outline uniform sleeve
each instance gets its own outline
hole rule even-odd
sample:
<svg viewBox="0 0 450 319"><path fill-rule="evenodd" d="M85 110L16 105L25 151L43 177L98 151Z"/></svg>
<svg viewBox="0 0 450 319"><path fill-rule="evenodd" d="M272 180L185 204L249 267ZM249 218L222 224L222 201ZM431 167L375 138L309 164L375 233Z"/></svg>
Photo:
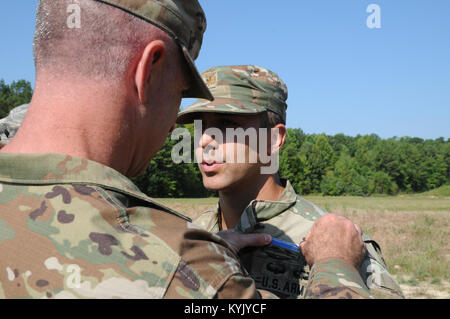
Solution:
<svg viewBox="0 0 450 319"><path fill-rule="evenodd" d="M218 299L279 299L277 296L268 291L264 290L260 290L256 289L254 280L249 277L244 276L240 275L234 275L230 277L218 291L216 297Z"/></svg>
<svg viewBox="0 0 450 319"><path fill-rule="evenodd" d="M378 244L367 236L363 236L364 241L367 251L366 257L360 269L360 273L363 279L374 298L381 299L401 299L405 297L400 287L394 278L388 271L379 246Z"/></svg>
<svg viewBox="0 0 450 319"><path fill-rule="evenodd" d="M305 299L366 299L373 298L356 269L344 261L337 259L326 259L315 264L312 268L306 290ZM279 299L277 296L266 290L257 290L254 281L250 278L239 274L231 276L228 279L217 292L216 298L221 299Z"/></svg>
<svg viewBox="0 0 450 319"><path fill-rule="evenodd" d="M305 299L367 299L372 298L368 289L357 270L349 264L339 259L324 259L313 265L310 274L308 283L306 287Z"/></svg>

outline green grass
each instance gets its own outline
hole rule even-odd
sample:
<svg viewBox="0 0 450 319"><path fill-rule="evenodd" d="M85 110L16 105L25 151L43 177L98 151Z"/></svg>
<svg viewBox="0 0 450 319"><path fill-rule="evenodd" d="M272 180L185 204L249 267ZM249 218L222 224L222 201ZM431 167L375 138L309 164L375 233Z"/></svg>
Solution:
<svg viewBox="0 0 450 319"><path fill-rule="evenodd" d="M411 195L368 197L346 196L336 197L316 195L306 195L302 197L331 212L334 210L354 211L355 213L359 210L384 211L450 211L450 198L433 198L425 196ZM211 197L209 198L160 198L158 200L167 205L208 205L215 206L219 198Z"/></svg>
<svg viewBox="0 0 450 319"><path fill-rule="evenodd" d="M450 196L450 185L444 185L440 187L423 193L418 194L415 196L446 196L446 197Z"/></svg>
<svg viewBox="0 0 450 319"><path fill-rule="evenodd" d="M167 205L179 204L198 205L213 205L217 204L218 200L218 198L211 197L209 198L162 198L156 199L159 201L166 204Z"/></svg>
<svg viewBox="0 0 450 319"><path fill-rule="evenodd" d="M335 197L314 195L312 196L306 195L305 198L330 212L336 210L353 211L351 210L389 211L450 211L450 199L446 198L433 198L424 196L410 195L389 196L377 197L361 197L349 196Z"/></svg>
<svg viewBox="0 0 450 319"><path fill-rule="evenodd" d="M396 253L392 255L391 261L401 267L402 271L411 274L418 280L423 281L430 279L436 280L442 278L450 281L450 264L448 258L448 240L449 236L448 225L448 221L443 220L427 215L422 215L411 223L401 226L398 232L400 238L405 238L402 244L396 248L402 247Z"/></svg>

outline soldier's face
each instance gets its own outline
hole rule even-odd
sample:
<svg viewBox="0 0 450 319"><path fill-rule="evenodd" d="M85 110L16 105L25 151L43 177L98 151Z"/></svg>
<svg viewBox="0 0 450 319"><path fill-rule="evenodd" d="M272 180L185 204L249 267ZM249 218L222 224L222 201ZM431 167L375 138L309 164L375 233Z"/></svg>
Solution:
<svg viewBox="0 0 450 319"><path fill-rule="evenodd" d="M228 115L216 113L205 113L201 116L203 133L196 148L196 157L200 170L202 174L204 187L211 190L217 190L224 191L233 189L249 183L261 177L260 169L262 165L259 160L258 148L260 139L259 133L259 129L262 123L262 115Z"/></svg>

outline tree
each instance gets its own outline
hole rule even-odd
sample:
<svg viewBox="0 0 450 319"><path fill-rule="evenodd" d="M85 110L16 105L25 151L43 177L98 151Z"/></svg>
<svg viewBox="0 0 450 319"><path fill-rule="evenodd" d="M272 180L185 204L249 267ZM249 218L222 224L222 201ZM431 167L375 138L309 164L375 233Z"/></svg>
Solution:
<svg viewBox="0 0 450 319"><path fill-rule="evenodd" d="M335 165L334 171L330 171L323 180L321 184L321 190L324 195L338 196L346 194L348 195L365 196L370 194L370 187L368 178L364 176L360 175L358 163L356 159L348 154L348 150L344 149Z"/></svg>
<svg viewBox="0 0 450 319"><path fill-rule="evenodd" d="M337 134L333 136L329 136L328 139L330 145L333 149L336 155L337 154L341 154L345 147L347 153L351 156L353 157L356 151L356 138L342 134Z"/></svg>
<svg viewBox="0 0 450 319"><path fill-rule="evenodd" d="M375 165L374 158L375 154L373 150L377 144L381 140L378 136L374 134L370 135L363 136L357 140L356 144L356 151L354 156L358 164L359 173L364 176L368 176L373 174Z"/></svg>
<svg viewBox="0 0 450 319"><path fill-rule="evenodd" d="M385 173L392 178L393 181L397 183L401 182L403 180L403 176L401 160L398 144L393 138L379 141L373 149L374 155L373 159L374 163L374 171L381 171Z"/></svg>
<svg viewBox="0 0 450 319"><path fill-rule="evenodd" d="M323 134L318 136L314 139L314 143L305 144L305 146L301 148L301 153L303 153L306 158L306 165L308 169L309 173L306 177L309 181L310 188L308 193L316 192L320 192L320 184L322 180L327 174L327 172L333 169L334 164L336 160L334 152L330 145L326 136Z"/></svg>
<svg viewBox="0 0 450 319"><path fill-rule="evenodd" d="M302 145L292 132L292 129L287 129L288 137L280 153L280 160L279 175L284 178L288 179L297 193L304 193L306 189L310 189L305 183L306 178L305 177L309 172L306 163L306 159L305 155L299 152L301 144ZM290 132L293 135L289 135Z"/></svg>
<svg viewBox="0 0 450 319"><path fill-rule="evenodd" d="M20 105L25 104L30 102L33 93L30 82L24 80L14 81L9 85L5 83L4 79L0 79L0 118L6 117L12 109Z"/></svg>
<svg viewBox="0 0 450 319"><path fill-rule="evenodd" d="M306 134L300 129L287 128L286 142L281 151L279 172L280 176L289 179L298 194L321 193L328 195L358 195L365 196L373 194L394 194L398 192L423 192L450 182L450 139L439 138L434 140L426 140L415 137L409 137L382 139L376 135L358 135L354 137L338 134L333 136ZM153 197L197 197L216 196L216 192L210 192L204 189L201 174L195 162L176 164L172 161L171 153L173 148L180 141L173 141L168 137L162 149L158 152L142 175L133 179L141 190ZM6 117L13 108L30 102L32 95L31 84L24 80L15 81L8 85L0 78L0 118ZM194 154L194 129L192 123L182 127L189 129L191 136L191 154Z"/></svg>
<svg viewBox="0 0 450 319"><path fill-rule="evenodd" d="M377 171L373 176L371 181L369 193L370 191L370 194L376 193L374 194L387 194L392 195L397 193L398 191L398 187L395 182L393 182L391 177L389 175L382 171Z"/></svg>

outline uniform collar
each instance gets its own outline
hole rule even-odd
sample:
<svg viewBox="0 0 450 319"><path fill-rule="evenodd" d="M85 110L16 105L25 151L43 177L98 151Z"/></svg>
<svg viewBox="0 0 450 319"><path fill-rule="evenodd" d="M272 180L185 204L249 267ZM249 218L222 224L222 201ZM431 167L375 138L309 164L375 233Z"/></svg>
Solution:
<svg viewBox="0 0 450 319"><path fill-rule="evenodd" d="M281 179L282 186L284 186L284 190L280 196L276 201L260 200L252 200L244 210L238 223L235 228L237 230L243 232L252 232L255 228L256 225L263 221L268 220L282 213L291 207L294 206L297 200L297 195L290 182L286 179ZM219 203L217 206L215 222L220 226L221 222L220 207Z"/></svg>
<svg viewBox="0 0 450 319"><path fill-rule="evenodd" d="M184 218L187 218L158 202L141 192L137 186L132 183L132 181L117 171L111 168L96 162L73 156L51 153L43 154L0 154L0 182L29 185L73 184L80 184L96 186L137 198L158 206Z"/></svg>

